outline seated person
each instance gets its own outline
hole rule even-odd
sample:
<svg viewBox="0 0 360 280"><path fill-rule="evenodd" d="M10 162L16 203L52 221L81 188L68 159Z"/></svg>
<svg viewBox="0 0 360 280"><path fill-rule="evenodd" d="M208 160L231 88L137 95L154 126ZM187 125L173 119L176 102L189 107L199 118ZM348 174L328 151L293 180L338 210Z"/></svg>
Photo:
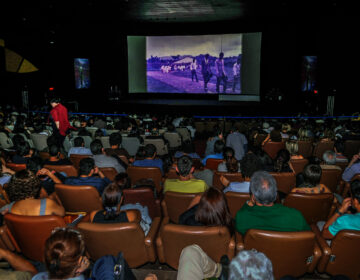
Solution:
<svg viewBox="0 0 360 280"><path fill-rule="evenodd" d="M195 193L204 192L208 187L204 180L195 179L192 174L195 168L192 165L192 160L189 156L185 155L178 159L176 167L176 171L179 175L179 179L166 179L164 185L164 193L167 191L179 192L188 193Z"/></svg>
<svg viewBox="0 0 360 280"><path fill-rule="evenodd" d="M312 193L316 194L323 193L331 193L331 192L325 185L321 184L320 183L322 172L320 165L314 164L307 164L304 168L303 172L299 174L297 179L298 183L300 183L297 187L292 189L291 192L302 193Z"/></svg>
<svg viewBox="0 0 360 280"><path fill-rule="evenodd" d="M202 196L196 196L189 206L188 210L181 214L179 218L179 224L185 225L196 226L226 226L231 234L235 233L234 232L234 227L232 218L229 212L225 198L223 193L219 190L215 188L211 187L205 191Z"/></svg>
<svg viewBox="0 0 360 280"><path fill-rule="evenodd" d="M244 204L244 206L236 213L235 226L237 231L244 236L248 229L258 229L274 231L308 231L310 228L302 214L296 209L287 207L281 204L274 203L277 197L277 186L274 177L267 172L263 171L256 171L251 178L250 184L251 200Z"/></svg>
<svg viewBox="0 0 360 280"><path fill-rule="evenodd" d="M45 244L45 262L47 270L46 272L41 272L35 275L32 279L35 280L58 279L70 279L83 280L86 278L81 274L90 266L90 262L85 255L85 242L80 232L73 228L56 228L47 240Z"/></svg>
<svg viewBox="0 0 360 280"><path fill-rule="evenodd" d="M10 213L21 215L39 216L48 215L55 215L64 216L65 212L64 208L53 200L48 198L44 198L40 199L41 184L39 179L34 173L30 171L25 169L17 172L13 175L11 180L6 189L7 194L11 203L5 206L1 210L1 212L6 211Z"/></svg>
<svg viewBox="0 0 360 280"><path fill-rule="evenodd" d="M12 170L6 167L6 166L1 160L0 162L0 185L3 186L9 182L11 178L12 175L16 173Z"/></svg>
<svg viewBox="0 0 360 280"><path fill-rule="evenodd" d="M123 201L123 195L122 191L118 185L114 183L110 183L104 190L102 197L102 201L104 210L96 211L91 212L90 217L90 221L94 223L113 223L132 222L136 222L137 216L137 210L120 211L120 208Z"/></svg>
<svg viewBox="0 0 360 280"><path fill-rule="evenodd" d="M60 149L58 145L51 145L49 148L49 155L50 155L49 159L45 160L44 165L72 165L72 162L68 159L63 159L61 158Z"/></svg>
<svg viewBox="0 0 360 280"><path fill-rule="evenodd" d="M342 175L342 179L346 182L350 182L353 177L357 174L360 173L360 152L357 154L355 154L344 171Z"/></svg>
<svg viewBox="0 0 360 280"><path fill-rule="evenodd" d="M344 163L345 161L347 164L348 160L347 158L344 154L345 148L344 142L341 140L336 140L334 144L334 150L336 154L336 162L340 162Z"/></svg>
<svg viewBox="0 0 360 280"><path fill-rule="evenodd" d="M234 149L230 147L225 147L223 152L224 162L220 163L218 166L218 167L217 171L222 172L240 172L240 165L238 161L236 160L235 155Z"/></svg>
<svg viewBox="0 0 360 280"><path fill-rule="evenodd" d="M87 185L88 186L93 186L97 189L100 194L101 195L106 186L112 182L107 178L104 175L98 168L95 164L94 159L90 158L85 158L80 160L79 167L79 177L69 177L65 179L64 183L68 185L81 186ZM92 175L97 175L100 177L94 176Z"/></svg>
<svg viewBox="0 0 360 280"><path fill-rule="evenodd" d="M274 158L274 162L272 170L269 171L271 172L294 172L291 167L289 163L290 159L290 155L289 151L285 149L280 149L282 150L279 150L275 159Z"/></svg>
<svg viewBox="0 0 360 280"><path fill-rule="evenodd" d="M16 153L12 158L12 162L16 164L26 164L28 161L30 157L31 159L32 154L29 143L25 141L15 146L16 152Z"/></svg>
<svg viewBox="0 0 360 280"><path fill-rule="evenodd" d="M108 156L116 155L117 156L125 156L128 160L129 161L133 161L133 160L127 151L123 148L121 148L122 138L121 134L116 132L113 132L109 137L110 148L106 148L105 151Z"/></svg>
<svg viewBox="0 0 360 280"><path fill-rule="evenodd" d="M354 180L351 184L351 197L345 198L342 203L340 209L337 209L335 213L325 224L322 232L322 236L327 239L333 239L339 231L344 230L356 230L360 231L360 180ZM350 214L349 209L350 207L357 212L354 214Z"/></svg>
<svg viewBox="0 0 360 280"><path fill-rule="evenodd" d="M70 157L71 154L82 155L87 155L91 156L92 154L90 149L86 148L85 147L85 142L83 138L79 136L74 139L74 147L71 147L68 153L68 157Z"/></svg>
<svg viewBox="0 0 360 280"><path fill-rule="evenodd" d="M214 154L207 155L202 161L202 163L205 167L207 159L213 158L214 159L223 159L223 150L225 146L225 143L221 140L217 140L214 144Z"/></svg>
<svg viewBox="0 0 360 280"><path fill-rule="evenodd" d="M37 275L37 270L29 261L15 253L12 252L6 249L0 248L0 260L3 261L3 260L9 264L12 269L12 270L7 268L3 269L4 268L0 268L0 279L13 279L30 280L36 273Z"/></svg>
<svg viewBox="0 0 360 280"><path fill-rule="evenodd" d="M133 166L148 167L156 167L160 168L162 174L164 174L163 165L163 161L160 159L156 159L156 149L155 145L151 144L147 144L144 148L145 158L142 160L136 160L133 162Z"/></svg>
<svg viewBox="0 0 360 280"><path fill-rule="evenodd" d="M262 166L260 161L257 156L251 153L247 153L240 162L242 170L242 175L245 181L241 182L231 182L228 180L223 176L220 177L220 180L225 187L226 187L223 191L224 193L229 192L238 192L247 193L249 192L250 184L250 179L253 174L257 171L258 171L262 170Z"/></svg>
<svg viewBox="0 0 360 280"><path fill-rule="evenodd" d="M337 166L336 163L336 154L334 151L328 150L323 153L323 163L320 165L322 169L336 169L341 171L342 170L341 167Z"/></svg>
<svg viewBox="0 0 360 280"><path fill-rule="evenodd" d="M298 154L298 142L296 141L287 141L286 144L286 149L289 151L290 155L290 159L295 159L293 160L299 159L303 159L303 156Z"/></svg>
<svg viewBox="0 0 360 280"><path fill-rule="evenodd" d="M282 142L282 138L280 130L280 129L278 126L272 130L271 131L267 136L263 142L262 141L262 146L265 146L266 143L271 142Z"/></svg>
<svg viewBox="0 0 360 280"><path fill-rule="evenodd" d="M179 158L184 155L187 155L193 159L200 159L200 157L197 153L193 151L193 146L190 140L185 140L182 146L182 147L183 148L179 147L180 150L177 150L174 155L174 158L178 159Z"/></svg>
<svg viewBox="0 0 360 280"><path fill-rule="evenodd" d="M96 166L101 168L102 167L113 167L118 173L126 171L124 166L122 164L118 159L111 156L106 155L105 151L100 140L95 140L91 143L90 147L93 157Z"/></svg>
<svg viewBox="0 0 360 280"><path fill-rule="evenodd" d="M65 179L67 177L60 173L43 168L43 160L39 157L34 157L30 158L26 166L27 169L31 171L39 178L41 186L47 193L49 195L53 193L55 189L55 184L58 183L62 183Z"/></svg>
<svg viewBox="0 0 360 280"><path fill-rule="evenodd" d="M207 156L215 153L214 150L214 146L215 142L219 140L224 141L223 135L223 131L218 127L220 126L215 126L213 131L213 135L208 139L206 143L205 156Z"/></svg>

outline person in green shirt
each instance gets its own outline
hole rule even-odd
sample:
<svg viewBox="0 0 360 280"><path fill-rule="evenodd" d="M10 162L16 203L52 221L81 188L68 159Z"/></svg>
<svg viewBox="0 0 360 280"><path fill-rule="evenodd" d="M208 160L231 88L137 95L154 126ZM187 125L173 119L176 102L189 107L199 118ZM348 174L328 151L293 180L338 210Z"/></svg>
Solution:
<svg viewBox="0 0 360 280"><path fill-rule="evenodd" d="M256 171L251 178L250 184L251 200L246 203L236 214L235 225L237 231L243 235L250 229L257 229L275 231L308 231L310 228L302 214L298 210L274 203L277 196L277 187L275 179L268 172L262 171Z"/></svg>
<svg viewBox="0 0 360 280"><path fill-rule="evenodd" d="M164 185L164 192L169 191L187 193L198 193L203 192L208 189L208 185L203 180L195 179L193 175L194 169L192 165L192 160L188 155L184 155L177 160L176 172L179 174L179 179L166 179Z"/></svg>

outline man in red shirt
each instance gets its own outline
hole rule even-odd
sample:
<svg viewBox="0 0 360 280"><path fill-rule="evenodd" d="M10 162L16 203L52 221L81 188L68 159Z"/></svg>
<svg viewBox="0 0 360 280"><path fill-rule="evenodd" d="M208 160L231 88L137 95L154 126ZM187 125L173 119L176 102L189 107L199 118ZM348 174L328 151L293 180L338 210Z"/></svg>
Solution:
<svg viewBox="0 0 360 280"><path fill-rule="evenodd" d="M68 120L68 112L66 108L61 104L60 103L60 99L58 98L53 98L50 102L52 109L50 112L50 116L53 122L54 133L53 134L57 137L59 145L62 147L64 141L67 134L67 131L72 128Z"/></svg>

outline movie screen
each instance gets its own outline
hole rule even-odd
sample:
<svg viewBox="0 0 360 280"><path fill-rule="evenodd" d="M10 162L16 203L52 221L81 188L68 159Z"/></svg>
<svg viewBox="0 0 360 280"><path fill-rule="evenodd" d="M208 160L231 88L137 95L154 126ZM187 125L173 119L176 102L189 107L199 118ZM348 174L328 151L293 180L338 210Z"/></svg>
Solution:
<svg viewBox="0 0 360 280"><path fill-rule="evenodd" d="M147 92L162 93L185 93L208 94L242 94L241 78L242 52L242 42L243 38L242 34L224 34L220 35L180 36L146 36L146 66Z"/></svg>

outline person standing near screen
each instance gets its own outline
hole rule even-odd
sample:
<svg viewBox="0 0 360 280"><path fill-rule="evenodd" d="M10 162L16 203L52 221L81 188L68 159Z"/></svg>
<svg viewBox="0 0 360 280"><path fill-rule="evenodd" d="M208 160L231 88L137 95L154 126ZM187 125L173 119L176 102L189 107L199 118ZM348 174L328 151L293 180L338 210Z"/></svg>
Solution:
<svg viewBox="0 0 360 280"><path fill-rule="evenodd" d="M236 62L233 66L233 83L232 92L235 92L236 84L239 83L240 91L241 92L240 74L241 61L240 57L238 57Z"/></svg>
<svg viewBox="0 0 360 280"><path fill-rule="evenodd" d="M197 67L196 59L194 57L193 60L191 64L190 63L190 68L191 72L192 82L194 81L194 77L196 78L196 82L198 82L198 79L196 71Z"/></svg>
<svg viewBox="0 0 360 280"><path fill-rule="evenodd" d="M219 93L221 80L223 83L223 93L226 93L227 80L227 76L225 72L224 63L224 58L223 60L224 54L223 52L220 52L219 57L215 62L216 70L217 81L216 86L216 92Z"/></svg>
<svg viewBox="0 0 360 280"><path fill-rule="evenodd" d="M68 120L68 112L66 107L61 104L60 103L60 98L54 98L50 100L50 105L52 106L52 110L50 112L50 117L52 121L53 127L53 134L56 138L59 146L62 147L64 141L69 129L73 129Z"/></svg>
<svg viewBox="0 0 360 280"><path fill-rule="evenodd" d="M207 89L207 85L211 77L212 77L211 68L209 57L209 54L206 54L201 66L202 68L202 72L204 83L204 91L207 92L208 88Z"/></svg>

